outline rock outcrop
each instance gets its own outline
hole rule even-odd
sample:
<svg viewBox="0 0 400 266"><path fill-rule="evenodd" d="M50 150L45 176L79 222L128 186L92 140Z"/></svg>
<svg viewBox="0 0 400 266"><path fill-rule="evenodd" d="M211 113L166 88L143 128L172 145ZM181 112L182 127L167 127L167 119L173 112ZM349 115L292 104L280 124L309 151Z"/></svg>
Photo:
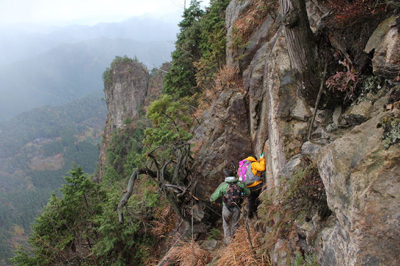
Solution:
<svg viewBox="0 0 400 266"><path fill-rule="evenodd" d="M104 89L108 112L107 125L114 129L119 129L123 127L125 119L133 119L137 118L138 113L142 106L147 94L147 90L149 82L149 74L147 69L141 64L132 60L121 60L114 63L110 69L108 70L110 78L112 82L105 82L105 89Z"/></svg>
<svg viewBox="0 0 400 266"><path fill-rule="evenodd" d="M253 1L231 1L227 11L226 26L228 33L227 66L238 69L243 81L242 88L222 92L205 113L194 140L200 148L196 152L196 167L204 179L216 184L222 168L229 165L231 160L237 162L246 155L258 155L264 150L267 155L267 190L281 186L284 179L289 179L301 167L300 163L304 158L318 165L318 171L326 190L327 204L332 212L329 217L321 218L316 212L311 220L298 224L299 239L305 237L304 244L300 239L296 245L286 239L280 239L270 250L271 257L275 265L287 265L295 261L294 255L299 249L314 254L321 265L395 265L399 259L399 200L396 192L400 191L399 144L386 149L382 143L383 130L377 126L386 114L384 108L389 96L389 88L376 84L373 91L352 106L333 106L317 112L316 120L312 128L311 142L306 140L314 108L301 99L291 68L285 37L273 18L268 16L253 31L248 44L240 49L232 48L232 33L235 23L245 15ZM340 37L351 33L351 28L332 34L333 47L331 51L346 56L353 53L357 67L362 68L367 65L367 54L374 50L374 55L371 61L374 75L383 78L393 79L398 73L400 51L398 51L398 27L392 23L393 18L379 27L373 35L371 29L380 23L375 19L370 25L354 26L363 28L362 35L358 40L354 35L354 47L350 41L341 46ZM316 5L314 1L308 1L312 29L316 33L324 26L323 17L327 9ZM203 199L213 191L209 186L204 192ZM283 249L284 245L294 249Z"/></svg>
<svg viewBox="0 0 400 266"><path fill-rule="evenodd" d="M355 127L348 133L322 148L318 155L318 168L326 190L328 204L337 220L333 228L325 229L323 240L323 251L321 259L326 258L324 265L393 265L400 260L400 234L398 228L400 228L400 202L398 192L400 188L400 148L398 144L386 150L383 145L381 139L384 129L376 127L387 113L381 113L364 123ZM334 258L328 258L330 253L336 254Z"/></svg>
<svg viewBox="0 0 400 266"><path fill-rule="evenodd" d="M364 50L366 53L370 53L374 50L374 55L372 60L373 70L374 74L380 76L384 77L388 79L392 79L399 75L400 75L400 36L399 29L400 25L397 25L396 20L396 16L392 16L381 23L375 31L369 40Z"/></svg>
<svg viewBox="0 0 400 266"><path fill-rule="evenodd" d="M170 64L165 64L160 68L163 70L156 70L151 75L145 66L139 62L125 57L123 58L117 57L103 75L104 81L104 89L108 112L103 138L102 146L100 152L100 170L96 178L101 178L104 173L104 168L106 161L106 149L110 143L113 132L123 129L129 124L134 127L140 115L140 112L144 112L146 106L160 94L162 87L162 71L168 70Z"/></svg>
<svg viewBox="0 0 400 266"><path fill-rule="evenodd" d="M223 92L210 108L203 115L203 121L198 128L192 141L196 145L194 149L195 153L195 163L193 167L200 178L199 186L201 187L198 192L201 199L208 201L210 195L215 189L215 184L219 184L223 179L222 170L226 167L231 167L231 161L237 163L237 158L244 158L252 154L251 142L249 138L249 122L245 98L242 92L233 89L228 91Z"/></svg>

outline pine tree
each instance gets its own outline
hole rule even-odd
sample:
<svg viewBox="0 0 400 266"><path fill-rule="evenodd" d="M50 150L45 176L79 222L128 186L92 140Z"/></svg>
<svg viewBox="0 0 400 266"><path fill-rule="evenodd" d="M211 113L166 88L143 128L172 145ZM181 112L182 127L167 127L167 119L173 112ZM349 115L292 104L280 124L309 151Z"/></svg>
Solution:
<svg viewBox="0 0 400 266"><path fill-rule="evenodd" d="M199 46L201 39L201 27L200 18L204 15L204 11L201 9L198 1L192 0L189 8L184 11L183 20L179 23L180 31L176 44L176 49L172 54L172 66L168 74L166 74L164 82L164 92L179 97L190 96L197 92L196 80L195 76L196 70L194 63L200 59L201 55Z"/></svg>

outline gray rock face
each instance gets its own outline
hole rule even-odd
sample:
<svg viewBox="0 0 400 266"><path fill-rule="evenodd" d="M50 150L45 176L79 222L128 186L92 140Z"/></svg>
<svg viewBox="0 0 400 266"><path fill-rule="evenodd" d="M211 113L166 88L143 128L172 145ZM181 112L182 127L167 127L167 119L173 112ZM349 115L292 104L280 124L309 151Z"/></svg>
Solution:
<svg viewBox="0 0 400 266"><path fill-rule="evenodd" d="M244 87L248 91L250 119L250 132L253 144L255 154L260 154L263 150L270 155L266 157L269 170L267 173L267 183L270 184L278 185L278 177L288 158L300 152L303 139L307 132L307 120L311 115L310 108L297 95L297 89L293 75L291 71L290 62L284 38L280 30L267 43L258 50L250 64L244 73ZM268 139L268 147L265 145Z"/></svg>
<svg viewBox="0 0 400 266"><path fill-rule="evenodd" d="M205 112L202 118L202 122L195 133L193 141L197 145L193 148L196 157L195 163L193 167L200 177L199 184L201 188L198 192L199 197L207 201L209 196L224 179L222 172L223 168L231 166L232 160L236 166L238 161L252 155L251 143L248 138L249 134L249 130L248 115L244 95L240 92L233 90L222 92L214 102L210 109Z"/></svg>
<svg viewBox="0 0 400 266"><path fill-rule="evenodd" d="M232 0L229 4L226 10L226 18L225 27L227 30L227 46L228 48L226 52L226 63L229 68L239 68L239 63L237 59L239 54L237 50L231 49L228 47L232 47L233 42L232 37L231 39L234 29L234 23L239 17L251 4L254 0L248 1Z"/></svg>
<svg viewBox="0 0 400 266"><path fill-rule="evenodd" d="M133 61L129 63L117 63L110 68L112 83L105 86L105 96L107 104L109 120L107 124L113 128L122 128L124 125L124 121L126 118L135 119L146 98L149 81L149 72L140 64Z"/></svg>
<svg viewBox="0 0 400 266"><path fill-rule="evenodd" d="M325 264L329 265L395 265L400 259L400 200L398 192L400 188L400 145L394 146L385 151L381 140L382 130L376 127L384 113L356 127L349 133L321 149L318 158L318 168L326 189L328 205L337 218L337 226L325 232L324 246L330 247L324 250L325 253L334 253L336 258L336 264Z"/></svg>
<svg viewBox="0 0 400 266"><path fill-rule="evenodd" d="M382 114L384 101L382 94L375 100L361 102L345 111L341 108L320 110L315 122L318 144L305 141L313 109L298 97L296 84L292 73L285 40L278 27L268 18L252 33L249 44L240 51L229 50L229 45L234 23L246 10L252 1L232 1L229 5L226 16L228 35L227 65L243 70L243 85L245 93L240 100L248 111L247 115L251 146L246 147L257 155L262 151L266 152L266 165L267 188L279 186L279 177L285 176L290 179L291 170L298 167L299 154L313 161L318 161L318 168L326 189L329 207L333 212L328 221L316 222L312 226L302 225L310 248L318 257L318 262L322 265L394 265L399 260L400 246L398 229L400 224L400 202L397 193L400 189L399 146L384 150L381 140L382 130L376 127ZM354 36L349 33L354 38L346 41L344 52L350 50L355 53L355 65L365 65L366 54L374 50L373 68L374 74L393 79L399 72L399 52L398 27L393 27L393 20L375 32L368 43L364 54L362 50L373 29L379 22L374 21L369 25L363 25L362 36ZM328 14L326 9L316 1L306 1L312 29L315 33L324 23L322 18ZM285 239L280 239L270 251L274 262L284 265L292 254L281 252L280 247L285 245ZM342 32L336 32L336 44L341 46ZM213 138L204 139L206 147L214 146L210 142ZM208 158L222 162L219 154ZM213 122L209 119L208 128L213 128ZM229 150L228 143L225 142L223 150ZM242 141L247 138L241 135Z"/></svg>
<svg viewBox="0 0 400 266"><path fill-rule="evenodd" d="M388 79L392 79L400 74L400 62L399 64L400 56L399 58L400 50L400 37L399 30L400 26L396 24L395 17L391 17L380 24L371 37L368 42L366 47L364 51L368 53L375 49L373 60L372 58L373 70L374 74L380 76L384 77Z"/></svg>
<svg viewBox="0 0 400 266"><path fill-rule="evenodd" d="M302 157L301 153L297 155L293 156L288 162L281 171L281 177L286 177L284 178L290 179L290 178L299 167L301 163Z"/></svg>
<svg viewBox="0 0 400 266"><path fill-rule="evenodd" d="M321 146L321 145L313 143L309 141L308 141L304 143L302 147L302 152L301 154L306 157L310 158L314 161L315 160L319 150L320 150Z"/></svg>

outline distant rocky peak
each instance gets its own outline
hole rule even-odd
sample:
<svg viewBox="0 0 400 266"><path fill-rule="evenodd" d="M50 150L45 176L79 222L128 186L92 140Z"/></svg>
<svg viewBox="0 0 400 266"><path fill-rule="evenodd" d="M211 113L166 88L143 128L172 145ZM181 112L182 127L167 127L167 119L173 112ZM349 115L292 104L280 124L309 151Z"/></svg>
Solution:
<svg viewBox="0 0 400 266"><path fill-rule="evenodd" d="M123 128L127 120L134 120L138 115L139 111L143 104L147 95L149 83L149 71L140 62L128 58L117 57L113 62L110 68L105 71L103 75L105 90L105 97L107 105L109 118L108 125L112 128Z"/></svg>

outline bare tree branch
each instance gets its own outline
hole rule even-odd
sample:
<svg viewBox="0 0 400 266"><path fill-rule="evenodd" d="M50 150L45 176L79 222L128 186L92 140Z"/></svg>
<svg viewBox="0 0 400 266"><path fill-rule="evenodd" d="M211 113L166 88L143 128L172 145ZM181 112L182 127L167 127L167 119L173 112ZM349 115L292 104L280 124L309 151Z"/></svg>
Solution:
<svg viewBox="0 0 400 266"><path fill-rule="evenodd" d="M147 168L139 168L134 171L130 177L127 187L127 190L122 197L119 204L117 209L118 211L119 222L122 223L124 222L123 209L133 192L133 187L135 182L137 178L140 174L146 174L154 178L158 175L153 171Z"/></svg>
<svg viewBox="0 0 400 266"><path fill-rule="evenodd" d="M189 222L192 212L188 212L187 209L193 199L197 200L199 199L192 194L197 183L195 178L190 178L189 182L185 181L190 177L190 163L192 158L190 155L190 145L187 143L181 143L181 144L170 146L161 146L154 149L147 154L154 164L157 171L150 170L149 168L138 168L132 173L127 186L127 190L122 197L117 209L120 223L124 223L123 208L133 193L133 187L135 182L139 175L146 174L150 177L156 180L162 192L167 199L178 216L184 221ZM160 162L157 160L156 151L162 148L170 148L170 159L160 167ZM173 169L168 171L168 165L174 164ZM175 156L176 161L172 160Z"/></svg>

